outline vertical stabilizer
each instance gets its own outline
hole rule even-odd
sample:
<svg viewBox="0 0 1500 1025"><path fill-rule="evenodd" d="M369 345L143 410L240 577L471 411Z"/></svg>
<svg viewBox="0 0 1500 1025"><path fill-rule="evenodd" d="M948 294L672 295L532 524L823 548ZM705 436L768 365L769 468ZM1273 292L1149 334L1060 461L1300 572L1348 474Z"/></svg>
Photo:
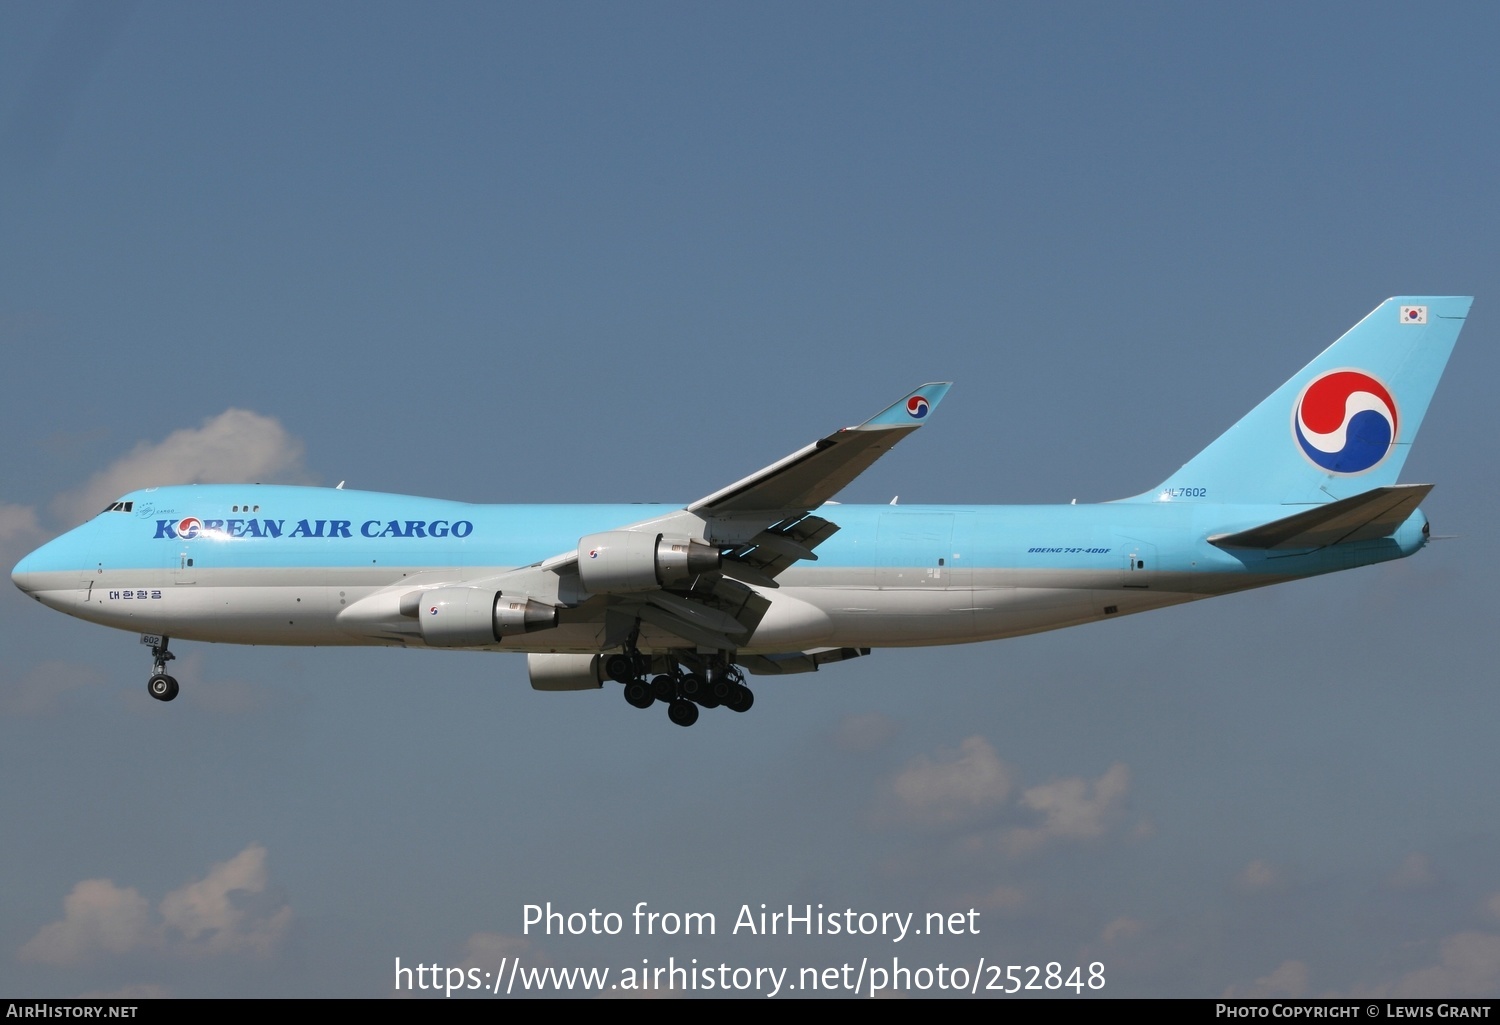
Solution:
<svg viewBox="0 0 1500 1025"><path fill-rule="evenodd" d="M1126 501L1198 501L1241 504L1300 504L1330 502L1396 483L1471 304L1472 297L1401 296L1388 299L1157 488Z"/></svg>

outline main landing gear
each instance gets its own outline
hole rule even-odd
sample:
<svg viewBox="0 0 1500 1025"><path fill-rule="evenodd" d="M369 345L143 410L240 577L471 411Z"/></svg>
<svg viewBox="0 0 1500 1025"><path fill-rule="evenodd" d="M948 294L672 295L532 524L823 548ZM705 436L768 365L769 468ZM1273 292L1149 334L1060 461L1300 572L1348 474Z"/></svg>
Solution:
<svg viewBox="0 0 1500 1025"><path fill-rule="evenodd" d="M172 700L179 694L179 686L177 680L166 672L166 664L177 657L168 650L169 638L164 635L160 637L142 637L143 643L150 643L154 661L152 673L148 681L147 688L152 697L160 701L167 702Z"/></svg>
<svg viewBox="0 0 1500 1025"><path fill-rule="evenodd" d="M654 659L634 650L608 656L605 665L606 675L623 685L623 695L627 703L637 708L647 708L659 701L667 705L668 717L675 724L685 727L693 725L699 717L699 709L723 706L737 712L747 711L753 705L754 693L744 685L742 671L721 655L694 661L700 664L684 665L669 657L666 669L648 680L647 676L661 657Z"/></svg>

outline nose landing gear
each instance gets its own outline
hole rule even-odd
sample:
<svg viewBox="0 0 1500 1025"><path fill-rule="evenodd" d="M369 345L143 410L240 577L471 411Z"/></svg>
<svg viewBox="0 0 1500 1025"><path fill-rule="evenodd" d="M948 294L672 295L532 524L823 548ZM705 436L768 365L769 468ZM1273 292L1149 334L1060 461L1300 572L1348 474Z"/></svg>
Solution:
<svg viewBox="0 0 1500 1025"><path fill-rule="evenodd" d="M141 642L151 646L153 658L153 669L147 685L148 691L153 698L165 702L173 700L179 694L179 685L176 679L166 672L166 664L177 657L168 650L169 636L142 635Z"/></svg>

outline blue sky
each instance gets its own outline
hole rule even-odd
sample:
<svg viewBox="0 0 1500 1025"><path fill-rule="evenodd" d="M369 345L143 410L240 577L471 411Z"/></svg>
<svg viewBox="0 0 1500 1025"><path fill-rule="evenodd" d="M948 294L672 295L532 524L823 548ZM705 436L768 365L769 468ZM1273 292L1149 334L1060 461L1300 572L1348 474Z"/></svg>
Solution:
<svg viewBox="0 0 1500 1025"><path fill-rule="evenodd" d="M50 614L14 591L2 596L0 694L0 993L389 996L394 963L624 965L684 958L800 968L899 955L905 963L1105 963L1110 995L1500 994L1500 800L1493 740L1497 361L1488 303L1496 275L1494 7L986 4L139 4L7 5L0 12L0 337L7 355L0 455L0 553L12 562L111 490L178 479L272 479L496 502L691 501L934 378L957 381L937 420L850 487L848 502L1045 502L1118 498L1157 483L1389 294L1479 296L1404 476L1438 485L1424 507L1444 540L1413 560L1070 631L964 648L894 651L758 688L755 711L682 730L603 694L536 695L518 657L180 645L181 699L161 707L144 693L149 658L134 638ZM980 910L981 935L912 941L723 935L742 903L903 912ZM524 904L713 912L724 923L715 939L522 935Z"/></svg>

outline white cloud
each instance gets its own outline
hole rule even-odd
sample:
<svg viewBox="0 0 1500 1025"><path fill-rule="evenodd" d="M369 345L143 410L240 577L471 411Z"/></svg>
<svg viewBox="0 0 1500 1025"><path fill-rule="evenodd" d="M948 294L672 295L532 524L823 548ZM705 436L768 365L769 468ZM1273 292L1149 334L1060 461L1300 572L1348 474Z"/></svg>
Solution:
<svg viewBox="0 0 1500 1025"><path fill-rule="evenodd" d="M1309 967L1304 961L1286 960L1271 973L1258 979L1249 987L1228 987L1223 997L1235 999L1300 998L1307 995L1309 987Z"/></svg>
<svg viewBox="0 0 1500 1025"><path fill-rule="evenodd" d="M1492 998L1500 988L1500 936L1474 931L1454 934L1441 942L1439 964L1408 973L1392 983L1356 993L1360 997L1383 997L1417 999Z"/></svg>
<svg viewBox="0 0 1500 1025"><path fill-rule="evenodd" d="M14 565L25 553L39 544L46 536L38 521L36 510L28 506L0 502L0 560L7 566Z"/></svg>
<svg viewBox="0 0 1500 1025"><path fill-rule="evenodd" d="M31 507L7 503L0 503L0 544L8 544L14 539L26 540L40 537L42 533L38 523L35 510Z"/></svg>
<svg viewBox="0 0 1500 1025"><path fill-rule="evenodd" d="M1500 892L1489 895L1483 903L1483 908L1493 917L1500 918Z"/></svg>
<svg viewBox="0 0 1500 1025"><path fill-rule="evenodd" d="M123 494L142 487L189 483L298 481L306 479L302 465L303 445L276 420L247 410L230 409L197 427L178 430L159 443L144 442L90 479L82 488L57 497L53 509L71 525L89 518Z"/></svg>
<svg viewBox="0 0 1500 1025"><path fill-rule="evenodd" d="M1144 927L1144 923L1137 919L1126 916L1122 916L1110 922L1101 930L1100 937L1105 944L1112 944L1120 940L1131 940L1140 935Z"/></svg>
<svg viewBox="0 0 1500 1025"><path fill-rule="evenodd" d="M64 901L64 919L45 926L20 949L22 959L58 965L76 965L97 956L154 951L181 957L243 952L265 956L284 933L291 920L291 907L263 908L250 906L266 890L265 848L254 843L228 861L214 865L206 877L166 894L153 917L148 900L133 888L121 888L108 879L86 880L77 884Z"/></svg>
<svg viewBox="0 0 1500 1025"><path fill-rule="evenodd" d="M546 958L536 955L528 939L512 935L480 932L472 934L467 941L465 955L459 966L466 972L471 969L477 969L483 972L500 972L508 963L508 959L528 955L528 964L543 965L550 963Z"/></svg>
<svg viewBox="0 0 1500 1025"><path fill-rule="evenodd" d="M835 728L834 739L835 745L841 750L853 752L869 752L884 746L895 736L899 729L899 723L878 711L862 714L845 716Z"/></svg>
<svg viewBox="0 0 1500 1025"><path fill-rule="evenodd" d="M1406 857L1397 869L1386 881L1387 888L1401 890L1416 890L1429 889L1437 883L1438 879L1429 856L1421 852L1414 852Z"/></svg>
<svg viewBox="0 0 1500 1025"><path fill-rule="evenodd" d="M1016 887L1005 885L998 885L973 902L973 906L982 911L1005 913L1018 911L1027 904L1027 897L1025 892Z"/></svg>
<svg viewBox="0 0 1500 1025"><path fill-rule="evenodd" d="M156 944L157 932L153 925L147 900L134 888L119 888L109 879L93 879L79 882L64 900L64 919L44 927L20 949L22 959L58 965L76 964L97 953L120 954Z"/></svg>
<svg viewBox="0 0 1500 1025"><path fill-rule="evenodd" d="M1036 827L1022 827L1009 830L1003 840L1005 846L1016 854L1030 853L1056 839L1085 840L1100 836L1106 831L1129 786L1129 769L1118 762L1093 782L1081 777L1065 778L1027 789L1019 802L1025 807L1044 816L1043 824Z"/></svg>
<svg viewBox="0 0 1500 1025"><path fill-rule="evenodd" d="M957 750L942 749L935 759L922 755L913 759L891 782L890 796L898 817L911 823L942 827L967 824L981 819L1003 807L1012 791L1011 773L984 738L972 736L962 741Z"/></svg>
<svg viewBox="0 0 1500 1025"><path fill-rule="evenodd" d="M103 681L99 671L91 667L59 661L49 661L36 666L19 679L0 688L0 715L13 716L44 715L64 708L63 696L71 692L99 686Z"/></svg>
<svg viewBox="0 0 1500 1025"><path fill-rule="evenodd" d="M1079 842L1097 839L1118 826L1131 778L1127 765L1118 762L1097 778L1066 777L1030 787L1017 794L1016 771L1000 759L988 740L976 735L964 739L956 749L942 748L934 755L917 755L883 787L876 818L884 823L945 831L944 856L969 861L992 858L997 851L1012 857L1026 857L1055 842Z"/></svg>
<svg viewBox="0 0 1500 1025"><path fill-rule="evenodd" d="M128 984L112 991L100 991L86 992L79 995L79 999L118 1000L157 1000L170 998L174 995L168 988L159 984L145 983Z"/></svg>
<svg viewBox="0 0 1500 1025"><path fill-rule="evenodd" d="M257 917L241 902L248 896L263 893L268 883L265 868L266 848L252 844L230 860L213 866L207 877L170 893L162 900L159 910L166 925L179 934L193 947L209 953L221 953L244 950L265 955L290 923L291 909L284 906L265 917Z"/></svg>
<svg viewBox="0 0 1500 1025"><path fill-rule="evenodd" d="M1248 863L1235 878L1234 883L1237 888L1249 892L1270 892L1286 889L1287 881L1282 872L1266 861L1256 859Z"/></svg>

